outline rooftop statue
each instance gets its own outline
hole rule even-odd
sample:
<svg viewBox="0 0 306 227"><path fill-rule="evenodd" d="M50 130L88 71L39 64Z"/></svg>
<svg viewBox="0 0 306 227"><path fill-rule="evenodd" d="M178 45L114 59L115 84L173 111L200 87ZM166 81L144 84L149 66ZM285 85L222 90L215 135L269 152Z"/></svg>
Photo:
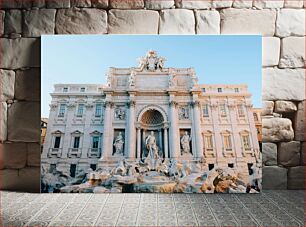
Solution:
<svg viewBox="0 0 306 227"><path fill-rule="evenodd" d="M146 56L139 59L139 67L141 71L145 70L152 71L159 70L157 69L162 70L164 66L164 62L167 60L163 57L159 57L157 56L157 52L153 50L149 50Z"/></svg>

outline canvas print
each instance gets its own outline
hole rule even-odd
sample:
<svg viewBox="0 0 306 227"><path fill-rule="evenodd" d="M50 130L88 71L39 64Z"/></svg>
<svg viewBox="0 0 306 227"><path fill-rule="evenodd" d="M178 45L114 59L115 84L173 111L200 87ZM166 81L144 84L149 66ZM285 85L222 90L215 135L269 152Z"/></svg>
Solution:
<svg viewBox="0 0 306 227"><path fill-rule="evenodd" d="M260 120L261 68L261 36L87 36L42 36L42 120L41 191L53 193L232 193L259 193L261 189L261 124Z"/></svg>

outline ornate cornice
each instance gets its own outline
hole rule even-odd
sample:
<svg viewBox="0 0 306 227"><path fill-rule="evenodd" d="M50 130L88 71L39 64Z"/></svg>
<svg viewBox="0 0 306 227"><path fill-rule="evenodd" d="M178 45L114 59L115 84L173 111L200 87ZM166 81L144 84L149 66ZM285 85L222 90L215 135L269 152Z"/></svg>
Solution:
<svg viewBox="0 0 306 227"><path fill-rule="evenodd" d="M136 106L136 102L134 100L130 100L127 104L129 108L131 107L135 107Z"/></svg>
<svg viewBox="0 0 306 227"><path fill-rule="evenodd" d="M105 101L104 104L105 107L108 108L106 107L112 108L114 105L115 104L111 101Z"/></svg>
<svg viewBox="0 0 306 227"><path fill-rule="evenodd" d="M170 107L175 107L179 104L175 101L173 100L169 102Z"/></svg>

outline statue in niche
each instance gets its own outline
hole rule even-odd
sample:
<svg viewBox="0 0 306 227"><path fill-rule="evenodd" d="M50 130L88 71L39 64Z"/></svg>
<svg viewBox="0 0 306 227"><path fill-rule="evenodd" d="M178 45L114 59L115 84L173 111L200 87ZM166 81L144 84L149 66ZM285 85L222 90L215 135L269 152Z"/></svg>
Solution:
<svg viewBox="0 0 306 227"><path fill-rule="evenodd" d="M118 136L115 139L114 143L115 151L115 155L123 155L124 142L124 138L123 137L122 132L119 132Z"/></svg>
<svg viewBox="0 0 306 227"><path fill-rule="evenodd" d="M129 85L130 87L134 87L135 85L135 80L136 72L134 71L132 71L129 77Z"/></svg>
<svg viewBox="0 0 306 227"><path fill-rule="evenodd" d="M150 135L147 137L145 141L146 147L149 152L145 160L145 163L149 164L148 165L149 170L156 170L158 164L159 156L158 152L158 148L156 144L156 139L153 131L151 131Z"/></svg>
<svg viewBox="0 0 306 227"><path fill-rule="evenodd" d="M188 154L192 153L190 151L190 144L191 138L188 133L186 130L184 134L181 138L180 143L181 141L182 153L181 151L182 155L184 154Z"/></svg>
<svg viewBox="0 0 306 227"><path fill-rule="evenodd" d="M117 109L116 107L115 114L115 119L118 120L125 120L125 110L119 107Z"/></svg>
<svg viewBox="0 0 306 227"><path fill-rule="evenodd" d="M188 107L181 107L180 109L179 118L180 120L189 119L189 112Z"/></svg>

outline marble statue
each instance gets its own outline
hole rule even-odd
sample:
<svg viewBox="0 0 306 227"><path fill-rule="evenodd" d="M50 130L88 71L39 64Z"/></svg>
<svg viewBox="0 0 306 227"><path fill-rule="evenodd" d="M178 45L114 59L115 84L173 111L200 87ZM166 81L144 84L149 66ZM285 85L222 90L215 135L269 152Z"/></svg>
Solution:
<svg viewBox="0 0 306 227"><path fill-rule="evenodd" d="M151 131L151 134L147 137L145 142L146 144L146 146L149 152L148 156L150 156L152 158L157 158L158 156L158 149L156 143L156 139L154 135L154 133L155 132Z"/></svg>
<svg viewBox="0 0 306 227"><path fill-rule="evenodd" d="M181 120L185 119L189 119L189 112L187 107L182 107L180 108L179 119Z"/></svg>
<svg viewBox="0 0 306 227"><path fill-rule="evenodd" d="M115 140L114 144L115 150L115 154L120 155L124 154L123 153L124 138L123 137L122 132L119 132L119 133Z"/></svg>
<svg viewBox="0 0 306 227"><path fill-rule="evenodd" d="M125 120L125 110L124 110L121 108L117 108L115 111L115 116L116 120Z"/></svg>
<svg viewBox="0 0 306 227"><path fill-rule="evenodd" d="M182 155L185 154L190 154L190 144L191 138L186 130L184 134L181 138L181 142L180 140L182 149Z"/></svg>
<svg viewBox="0 0 306 227"><path fill-rule="evenodd" d="M135 86L135 82L136 72L134 71L132 71L129 77L129 85L130 87L134 87Z"/></svg>

